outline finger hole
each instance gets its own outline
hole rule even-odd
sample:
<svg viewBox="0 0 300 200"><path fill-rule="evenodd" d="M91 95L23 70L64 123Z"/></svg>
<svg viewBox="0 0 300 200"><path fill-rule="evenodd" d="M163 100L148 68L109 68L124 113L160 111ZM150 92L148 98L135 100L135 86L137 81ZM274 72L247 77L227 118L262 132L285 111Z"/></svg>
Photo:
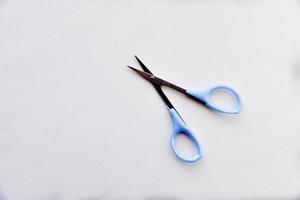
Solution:
<svg viewBox="0 0 300 200"><path fill-rule="evenodd" d="M234 93L230 90L226 88L216 88L209 93L209 97L211 102L212 103L219 108L221 108L227 110L232 110L236 108L237 104L237 98Z"/></svg>
<svg viewBox="0 0 300 200"><path fill-rule="evenodd" d="M178 152L185 157L190 158L195 157L198 153L195 142L193 142L191 138L184 133L183 134L182 132L178 134L175 139L175 147Z"/></svg>

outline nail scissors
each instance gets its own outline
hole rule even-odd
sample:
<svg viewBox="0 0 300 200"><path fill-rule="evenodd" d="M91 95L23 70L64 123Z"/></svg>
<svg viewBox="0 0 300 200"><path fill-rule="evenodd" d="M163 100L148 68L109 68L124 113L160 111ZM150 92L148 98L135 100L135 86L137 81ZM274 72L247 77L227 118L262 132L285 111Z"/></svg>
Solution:
<svg viewBox="0 0 300 200"><path fill-rule="evenodd" d="M166 86L177 91L198 102L215 112L226 114L238 114L241 109L241 101L240 97L237 92L233 89L225 85L216 85L212 87L207 88L203 90L191 90L185 89L155 76L153 74L141 61L138 57L135 56L143 71L137 69L130 66L127 66L136 72L141 76L147 80L152 83L152 84L167 106L172 120L173 126L173 131L171 135L170 141L173 152L178 159L185 162L189 163L193 163L201 159L201 146L200 141L198 138L187 125L176 110L162 90L161 86ZM192 157L188 157L180 153L177 149L175 143L175 139L179 134L183 134L187 136L191 141L194 145L196 149L196 154ZM215 91L221 90L231 95L235 103L233 107L229 108L225 108L221 107L213 102L211 98L212 93L217 92Z"/></svg>

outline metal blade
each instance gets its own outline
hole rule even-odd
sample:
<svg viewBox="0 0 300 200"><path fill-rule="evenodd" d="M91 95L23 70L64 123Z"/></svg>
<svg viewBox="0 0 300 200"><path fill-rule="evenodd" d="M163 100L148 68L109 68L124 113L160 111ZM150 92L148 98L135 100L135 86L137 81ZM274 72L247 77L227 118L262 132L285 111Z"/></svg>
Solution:
<svg viewBox="0 0 300 200"><path fill-rule="evenodd" d="M141 71L130 66L128 66L129 68L133 70L146 79L151 82L154 87L161 97L165 103L169 108L170 109L174 108L174 107L164 93L161 88L161 84L155 81L158 79L154 76L152 75L154 74L149 74L145 72Z"/></svg>
<svg viewBox="0 0 300 200"><path fill-rule="evenodd" d="M186 94L186 89L180 87L176 85L162 79L157 77L152 74L144 72L140 70L134 68L130 66L127 66L130 68L149 81L153 84L157 86L161 86L164 85L176 90L184 94Z"/></svg>
<svg viewBox="0 0 300 200"><path fill-rule="evenodd" d="M155 81L156 77L154 75L144 72L133 67L127 65L128 67L136 72L141 76L152 83L156 85L160 85Z"/></svg>
<svg viewBox="0 0 300 200"><path fill-rule="evenodd" d="M146 72L153 75L153 74L142 62L136 55L135 57L145 72Z"/></svg>

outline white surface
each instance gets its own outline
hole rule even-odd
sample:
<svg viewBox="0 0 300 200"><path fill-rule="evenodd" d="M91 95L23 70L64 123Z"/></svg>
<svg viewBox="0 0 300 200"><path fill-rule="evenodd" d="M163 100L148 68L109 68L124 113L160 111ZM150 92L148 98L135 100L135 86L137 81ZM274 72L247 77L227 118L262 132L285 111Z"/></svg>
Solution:
<svg viewBox="0 0 300 200"><path fill-rule="evenodd" d="M206 0L104 1L0 0L0 190L1 200L29 200L168 199L295 199L300 197L300 122L300 0L279 1L273 0ZM169 145L171 122L164 105L150 84L125 67L126 63L138 67L134 54L139 56L155 74L180 85L196 89L206 87L218 82L232 85L239 91L243 99L244 107L241 116L225 117L216 114L175 92L166 90L169 97L193 131L202 139L204 159L194 166L186 165L175 160Z"/></svg>

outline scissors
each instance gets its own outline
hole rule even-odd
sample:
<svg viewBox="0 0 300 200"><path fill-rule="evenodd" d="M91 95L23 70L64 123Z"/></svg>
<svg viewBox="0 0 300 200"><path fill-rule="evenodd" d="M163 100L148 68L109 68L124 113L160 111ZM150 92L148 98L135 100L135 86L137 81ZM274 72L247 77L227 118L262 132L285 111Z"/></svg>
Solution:
<svg viewBox="0 0 300 200"><path fill-rule="evenodd" d="M178 159L185 162L189 163L193 163L201 159L201 146L200 141L198 138L187 125L181 117L162 90L161 86L166 86L177 91L198 102L215 112L226 114L238 114L241 109L241 100L239 94L233 89L225 85L217 85L201 90L188 90L169 82L155 76L153 74L142 62L136 55L135 57L143 70L143 71L137 69L130 66L127 66L136 72L145 79L149 81L154 87L160 96L167 106L172 120L173 125L173 129L170 140L171 147L173 152ZM177 149L175 143L175 139L179 134L183 134L187 136L192 142L196 149L196 153L193 157L188 157L180 153ZM234 101L234 106L229 108L221 107L213 102L211 98L212 93L217 92L215 91L221 90L231 95Z"/></svg>

